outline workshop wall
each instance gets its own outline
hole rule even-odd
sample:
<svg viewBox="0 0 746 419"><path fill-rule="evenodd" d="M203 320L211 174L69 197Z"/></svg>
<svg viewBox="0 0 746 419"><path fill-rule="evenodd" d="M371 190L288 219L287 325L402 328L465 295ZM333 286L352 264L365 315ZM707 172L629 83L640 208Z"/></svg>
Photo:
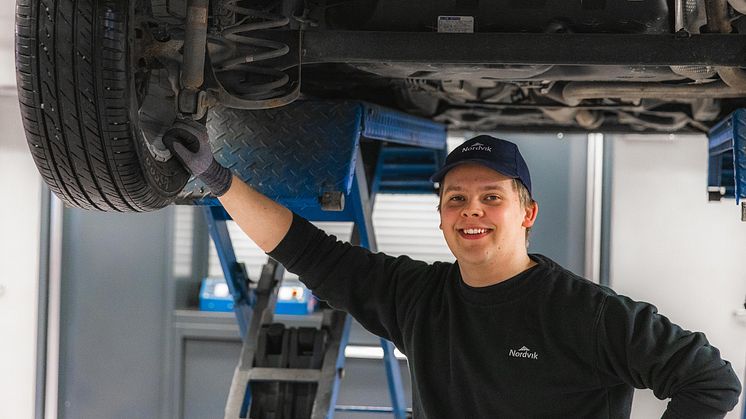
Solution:
<svg viewBox="0 0 746 419"><path fill-rule="evenodd" d="M166 384L169 328L167 323L171 313L170 286L172 207L162 210L149 213L105 213L66 208L63 217L63 248L61 273L59 397L58 418L163 418L164 391Z"/></svg>
<svg viewBox="0 0 746 419"><path fill-rule="evenodd" d="M21 123L20 112L15 94L3 96L0 84L0 124L3 128L3 134L0 138L0 186L5 198L0 210L0 418L33 418L34 406L35 383L38 276L40 236L41 180L29 153ZM6 59L0 59L0 63L4 63Z"/></svg>
<svg viewBox="0 0 746 419"><path fill-rule="evenodd" d="M668 136L619 135L608 138L608 146L613 147L611 198L611 285L617 292L655 304L660 312L685 329L703 331L711 343L720 349L723 357L731 361L741 380L745 379L744 366L746 359L746 324L740 323L734 314L735 310L743 307L746 296L746 273L743 268L743 256L746 252L746 222L740 222L740 210L733 200L707 202L707 145L705 136L682 135ZM649 390L636 392L632 418L646 418L659 417L667 402L657 400ZM743 402L727 418L740 419Z"/></svg>

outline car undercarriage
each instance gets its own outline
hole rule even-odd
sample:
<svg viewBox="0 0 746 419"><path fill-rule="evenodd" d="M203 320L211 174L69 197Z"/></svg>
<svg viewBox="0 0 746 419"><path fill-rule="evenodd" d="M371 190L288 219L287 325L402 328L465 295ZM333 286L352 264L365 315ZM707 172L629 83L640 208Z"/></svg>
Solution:
<svg viewBox="0 0 746 419"><path fill-rule="evenodd" d="M250 126L252 114L315 100L364 102L440 123L449 131L575 131L664 133L685 132L706 133L746 102L746 0L657 0L653 1L583 0L574 4L534 0L400 2L391 0L75 0L18 0L16 11L16 59L19 99L30 149L45 182L68 206L107 211L150 211L174 203L190 178L161 140L176 119L200 120L219 137L249 135L254 130L271 128Z"/></svg>
<svg viewBox="0 0 746 419"><path fill-rule="evenodd" d="M539 1L457 2L456 8L446 2L341 1L331 2L212 2L206 30L209 58L215 77L208 77L206 89L226 90L235 101L227 106L253 108L258 100L275 99L265 106L277 106L277 99L292 94L325 98L362 99L447 123L449 128L477 131L500 129L541 130L676 131L704 132L719 118L743 104L746 77L739 67L746 66L739 28L744 25L741 13L724 1L677 0L650 2L583 1L571 6ZM182 45L186 3L154 2L151 15L157 22L144 25L158 37L149 47L151 61L168 62L166 51L177 51ZM468 22L439 32L438 22L453 15Z"/></svg>

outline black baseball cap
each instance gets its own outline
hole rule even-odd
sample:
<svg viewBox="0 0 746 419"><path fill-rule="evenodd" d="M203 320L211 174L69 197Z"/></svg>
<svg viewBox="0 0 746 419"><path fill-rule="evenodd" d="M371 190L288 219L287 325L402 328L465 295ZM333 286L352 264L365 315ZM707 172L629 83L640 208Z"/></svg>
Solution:
<svg viewBox="0 0 746 419"><path fill-rule="evenodd" d="M520 180L532 196L531 182L529 169L516 144L487 135L480 135L466 141L457 147L448 155L444 166L429 178L433 182L441 182L449 170L457 166L466 163L477 163L492 169L506 176Z"/></svg>

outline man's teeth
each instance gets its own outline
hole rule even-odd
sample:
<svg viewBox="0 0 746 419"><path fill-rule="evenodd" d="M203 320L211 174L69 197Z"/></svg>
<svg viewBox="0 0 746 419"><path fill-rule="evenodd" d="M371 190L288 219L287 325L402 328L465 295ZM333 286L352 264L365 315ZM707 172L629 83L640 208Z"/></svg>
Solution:
<svg viewBox="0 0 746 419"><path fill-rule="evenodd" d="M463 230L465 234L480 234L485 233L489 230L485 229L465 229Z"/></svg>

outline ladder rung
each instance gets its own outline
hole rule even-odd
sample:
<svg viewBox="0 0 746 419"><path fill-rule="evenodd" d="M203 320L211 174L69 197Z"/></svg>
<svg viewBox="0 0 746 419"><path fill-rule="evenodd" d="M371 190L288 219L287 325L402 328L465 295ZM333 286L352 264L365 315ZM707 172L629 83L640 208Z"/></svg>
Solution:
<svg viewBox="0 0 746 419"><path fill-rule="evenodd" d="M337 405L335 408L336 411L350 412L367 413L392 413L394 409L391 407L365 406L341 405Z"/></svg>
<svg viewBox="0 0 746 419"><path fill-rule="evenodd" d="M321 376L320 370L314 369L271 368L268 368L254 367L249 372L249 381L271 381L294 382L302 382L307 383L318 382Z"/></svg>

